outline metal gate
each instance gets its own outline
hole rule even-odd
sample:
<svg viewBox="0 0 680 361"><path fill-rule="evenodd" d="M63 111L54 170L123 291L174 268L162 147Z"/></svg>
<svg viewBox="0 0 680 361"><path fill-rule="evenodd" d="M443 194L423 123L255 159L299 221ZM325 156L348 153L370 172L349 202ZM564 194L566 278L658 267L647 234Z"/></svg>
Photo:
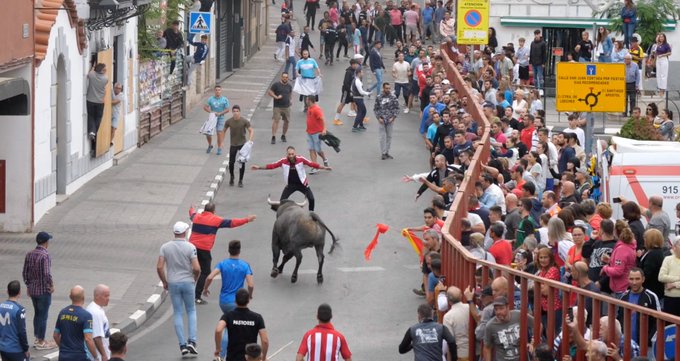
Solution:
<svg viewBox="0 0 680 361"><path fill-rule="evenodd" d="M233 70L231 55L231 51L228 39L230 35L231 31L229 31L229 25L233 23L231 5L227 0L222 0L218 2L217 12L218 16L218 51L217 78L220 79L224 78L227 73Z"/></svg>
<svg viewBox="0 0 680 361"><path fill-rule="evenodd" d="M572 51L580 40L583 28L544 28L543 31L544 38L546 42L548 54L548 61L545 68L546 86L547 88L551 88L555 87L555 76L556 66L555 57L552 56L552 48L556 47L560 47L564 49L564 54L560 59L560 61L567 61L567 53Z"/></svg>

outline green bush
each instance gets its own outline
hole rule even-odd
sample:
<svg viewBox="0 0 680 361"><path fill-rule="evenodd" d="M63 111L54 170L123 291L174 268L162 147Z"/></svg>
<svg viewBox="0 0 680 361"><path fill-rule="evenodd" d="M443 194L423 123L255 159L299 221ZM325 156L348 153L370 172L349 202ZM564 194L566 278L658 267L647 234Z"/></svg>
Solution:
<svg viewBox="0 0 680 361"><path fill-rule="evenodd" d="M618 136L631 139L640 140L663 140L663 138L658 130L644 118L638 119L637 120L631 117L622 127L620 131L616 134Z"/></svg>

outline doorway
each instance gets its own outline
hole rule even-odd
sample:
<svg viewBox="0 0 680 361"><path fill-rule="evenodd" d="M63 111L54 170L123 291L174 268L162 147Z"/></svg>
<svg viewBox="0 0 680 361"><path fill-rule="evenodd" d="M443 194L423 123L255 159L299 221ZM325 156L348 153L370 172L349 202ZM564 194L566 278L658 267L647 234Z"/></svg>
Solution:
<svg viewBox="0 0 680 361"><path fill-rule="evenodd" d="M57 153L56 158L56 168L57 194L65 194L67 183L68 143L67 114L66 103L67 105L67 77L64 56L60 54L57 64L57 91L56 114L57 118L56 125L56 149Z"/></svg>
<svg viewBox="0 0 680 361"><path fill-rule="evenodd" d="M552 48L559 47L563 48L563 55L558 61L567 61L567 53L572 52L576 45L581 39L581 34L584 28L544 28L543 31L544 39L546 42L548 60L545 67L546 88L555 88L556 57L552 56Z"/></svg>

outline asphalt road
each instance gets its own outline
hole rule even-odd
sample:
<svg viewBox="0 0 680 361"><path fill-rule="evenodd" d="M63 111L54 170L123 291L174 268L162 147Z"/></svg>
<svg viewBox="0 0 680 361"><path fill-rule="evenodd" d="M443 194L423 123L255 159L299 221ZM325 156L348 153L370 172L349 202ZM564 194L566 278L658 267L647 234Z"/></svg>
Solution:
<svg viewBox="0 0 680 361"><path fill-rule="evenodd" d="M416 322L416 307L425 300L414 295L410 289L420 284L421 276L418 268L418 258L400 232L401 228L422 224L422 211L431 200L431 193L414 203L417 185L401 183L401 176L427 170L427 156L417 131L419 123L416 113L400 114L396 122L393 141L392 160L380 160L377 123L372 111L373 99L368 100L369 117L368 132L351 133L351 120L343 114L344 126L335 126L331 123L340 93L344 70L348 65L348 59L342 59L332 67L321 64L325 87L320 99L330 131L342 139L341 153L325 148L334 171L309 175L309 181L316 198L316 210L340 240L341 248L326 258L324 269L325 282L320 286L316 282L317 261L312 248L304 251L299 280L295 285L290 282L293 260L288 264L283 274L276 279L270 278L271 260L271 229L276 216L266 203L268 193L277 200L284 186L281 170L257 171L247 170L243 188L223 186L216 198L217 214L227 217L242 217L248 214L257 214L256 222L234 229L220 230L213 253L213 265L227 256L227 242L236 238L243 242L242 258L250 263L255 275L255 292L250 308L263 315L270 338L270 355L278 351L272 360L293 360L304 332L315 325L316 306L324 302L330 303L334 312L333 323L346 337L355 360L409 360L413 355L398 355L397 347L408 327ZM270 144L271 111L267 109L270 99L265 97L251 120L255 130L255 145L251 164L261 165L284 157L286 145L296 146L299 154L307 156L305 136L305 114L300 111L300 103L295 102L292 111L294 120L288 134L288 143ZM173 327L171 307L167 301L153 318L133 336L129 349L129 358L143 360L172 360L181 359ZM218 304L219 280L211 288L212 292L207 305L198 306L198 336L199 360L212 359L214 327L221 314ZM374 235L377 223L385 223L391 228L381 239L371 261L364 261L363 250ZM388 47L383 52L387 60L394 51ZM313 32L312 38L317 46L319 33ZM327 237L326 252L330 247L330 237ZM302 195L296 194L292 197L302 201Z"/></svg>

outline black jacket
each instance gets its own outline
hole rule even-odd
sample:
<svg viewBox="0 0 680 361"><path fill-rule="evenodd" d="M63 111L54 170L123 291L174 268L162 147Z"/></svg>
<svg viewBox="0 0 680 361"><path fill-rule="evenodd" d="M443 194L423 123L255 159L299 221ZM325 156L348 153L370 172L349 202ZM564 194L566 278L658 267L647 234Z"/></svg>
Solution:
<svg viewBox="0 0 680 361"><path fill-rule="evenodd" d="M384 69L385 67L383 63L382 57L378 50L374 47L370 52L369 58L371 71L375 71L377 69Z"/></svg>
<svg viewBox="0 0 680 361"><path fill-rule="evenodd" d="M301 51L304 50L309 50L309 48L315 49L314 48L313 44L312 44L308 33L304 33L304 31L300 37L301 41Z"/></svg>
<svg viewBox="0 0 680 361"><path fill-rule="evenodd" d="M538 65L544 65L546 62L547 50L547 46L545 41L542 39L539 41L533 41L530 46L530 54L529 58L530 64L535 66Z"/></svg>
<svg viewBox="0 0 680 361"><path fill-rule="evenodd" d="M345 92L351 92L352 85L355 75L356 70L349 66L345 71L345 73L342 87L342 91Z"/></svg>
<svg viewBox="0 0 680 361"><path fill-rule="evenodd" d="M638 259L637 264L643 270L645 278L643 285L645 288L650 290L660 297L663 297L664 293L664 284L658 281L659 271L666 255L662 248L654 248L649 250Z"/></svg>
<svg viewBox="0 0 680 361"><path fill-rule="evenodd" d="M441 187L441 181L444 179L440 179L438 169L434 168L427 176L426 179L430 182L440 187ZM444 172L444 178L454 174L454 172L461 172L452 166L447 166ZM422 195L428 188L426 184L422 184L417 193L418 195Z"/></svg>
<svg viewBox="0 0 680 361"><path fill-rule="evenodd" d="M658 311L661 311L659 299L655 293L647 289L643 288L637 303L639 306ZM651 345L651 340L656 331L656 319L652 317L648 317L648 340ZM623 307L618 307L617 318L621 324L623 330L624 328L624 322ZM621 301L628 302L631 291L627 290L621 297ZM640 315L638 315L636 322L632 327L639 330L640 324ZM639 344L640 344L640 340L634 340Z"/></svg>

